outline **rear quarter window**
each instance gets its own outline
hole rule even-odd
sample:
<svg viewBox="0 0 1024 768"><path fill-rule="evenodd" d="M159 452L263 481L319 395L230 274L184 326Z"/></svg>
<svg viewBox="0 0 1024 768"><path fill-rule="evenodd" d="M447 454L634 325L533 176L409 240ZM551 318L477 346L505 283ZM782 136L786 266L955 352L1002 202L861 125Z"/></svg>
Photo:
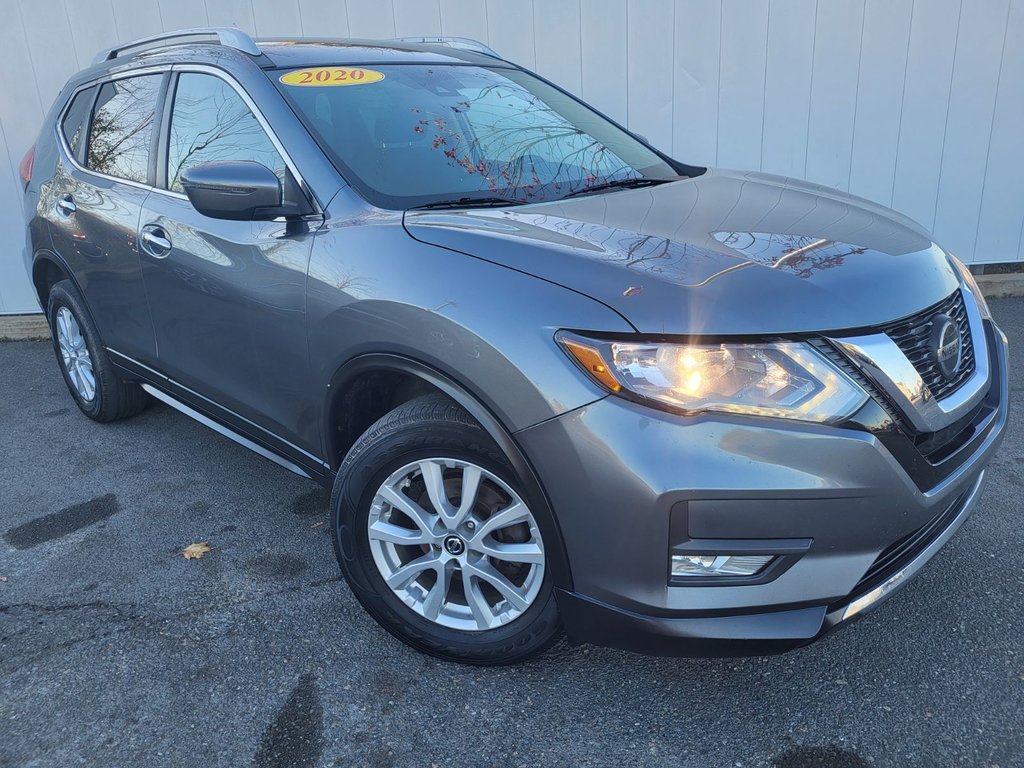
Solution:
<svg viewBox="0 0 1024 768"><path fill-rule="evenodd" d="M100 87L90 128L86 164L89 169L111 176L148 184L150 154L157 100L161 84L162 74L132 77L105 83Z"/></svg>
<svg viewBox="0 0 1024 768"><path fill-rule="evenodd" d="M95 95L96 87L90 87L78 92L73 98L61 122L61 129L73 156L78 159L80 155L79 149L84 142L84 135L87 128L89 115Z"/></svg>

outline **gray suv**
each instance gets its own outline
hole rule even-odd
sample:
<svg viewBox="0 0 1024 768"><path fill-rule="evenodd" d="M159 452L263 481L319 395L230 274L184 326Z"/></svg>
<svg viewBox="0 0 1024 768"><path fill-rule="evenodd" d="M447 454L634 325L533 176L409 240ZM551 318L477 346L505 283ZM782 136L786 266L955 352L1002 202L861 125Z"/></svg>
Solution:
<svg viewBox="0 0 1024 768"><path fill-rule="evenodd" d="M425 653L478 665L518 662L560 637L657 654L734 655L776 652L807 644L877 604L927 563L971 513L1007 420L1007 345L969 271L910 220L869 201L790 178L696 167L674 160L549 82L469 40L260 40L233 29L202 29L157 36L107 51L63 88L23 166L28 234L26 264L53 332L55 350L71 396L97 422L126 418L157 398L291 471L332 488L331 507L336 555L353 593L383 628Z"/></svg>

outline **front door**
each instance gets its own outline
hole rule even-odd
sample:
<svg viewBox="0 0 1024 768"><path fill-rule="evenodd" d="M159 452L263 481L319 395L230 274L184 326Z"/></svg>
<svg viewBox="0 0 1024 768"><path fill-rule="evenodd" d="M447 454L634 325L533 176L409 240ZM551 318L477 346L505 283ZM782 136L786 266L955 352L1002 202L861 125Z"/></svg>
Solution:
<svg viewBox="0 0 1024 768"><path fill-rule="evenodd" d="M194 395L193 402L223 418L218 406L241 418L241 427L258 437L275 436L314 456L319 448L301 428L305 416L308 421L308 365L305 323L305 279L314 234L307 223L284 221L232 221L209 218L195 210L183 193L179 176L189 166L210 161L247 160L262 163L284 179L287 166L255 116L233 86L217 75L186 71L177 75L170 116L166 170L160 173L167 191L155 191L144 204L139 233L144 279L154 321L160 371Z"/></svg>

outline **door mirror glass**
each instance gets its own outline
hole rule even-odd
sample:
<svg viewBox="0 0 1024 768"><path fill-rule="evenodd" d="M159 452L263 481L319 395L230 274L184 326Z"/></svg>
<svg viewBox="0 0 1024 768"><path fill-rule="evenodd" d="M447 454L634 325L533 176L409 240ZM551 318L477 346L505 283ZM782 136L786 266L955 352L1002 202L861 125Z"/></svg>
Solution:
<svg viewBox="0 0 1024 768"><path fill-rule="evenodd" d="M181 185L193 206L197 211L211 218L233 220L249 220L276 216L282 213L282 185L277 175L264 165L253 161L222 161L194 164L181 172Z"/></svg>

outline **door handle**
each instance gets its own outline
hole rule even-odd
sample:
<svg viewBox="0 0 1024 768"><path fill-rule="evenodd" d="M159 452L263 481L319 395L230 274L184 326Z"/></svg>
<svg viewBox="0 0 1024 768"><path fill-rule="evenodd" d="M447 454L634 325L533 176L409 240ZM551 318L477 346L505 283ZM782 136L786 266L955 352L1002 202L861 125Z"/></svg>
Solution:
<svg viewBox="0 0 1024 768"><path fill-rule="evenodd" d="M69 216L76 212L77 208L70 193L59 197L56 203L56 207L59 212L65 216Z"/></svg>
<svg viewBox="0 0 1024 768"><path fill-rule="evenodd" d="M165 231L160 226L148 226L143 229L141 236L142 249L155 258L166 258L169 254L172 248L172 244Z"/></svg>

